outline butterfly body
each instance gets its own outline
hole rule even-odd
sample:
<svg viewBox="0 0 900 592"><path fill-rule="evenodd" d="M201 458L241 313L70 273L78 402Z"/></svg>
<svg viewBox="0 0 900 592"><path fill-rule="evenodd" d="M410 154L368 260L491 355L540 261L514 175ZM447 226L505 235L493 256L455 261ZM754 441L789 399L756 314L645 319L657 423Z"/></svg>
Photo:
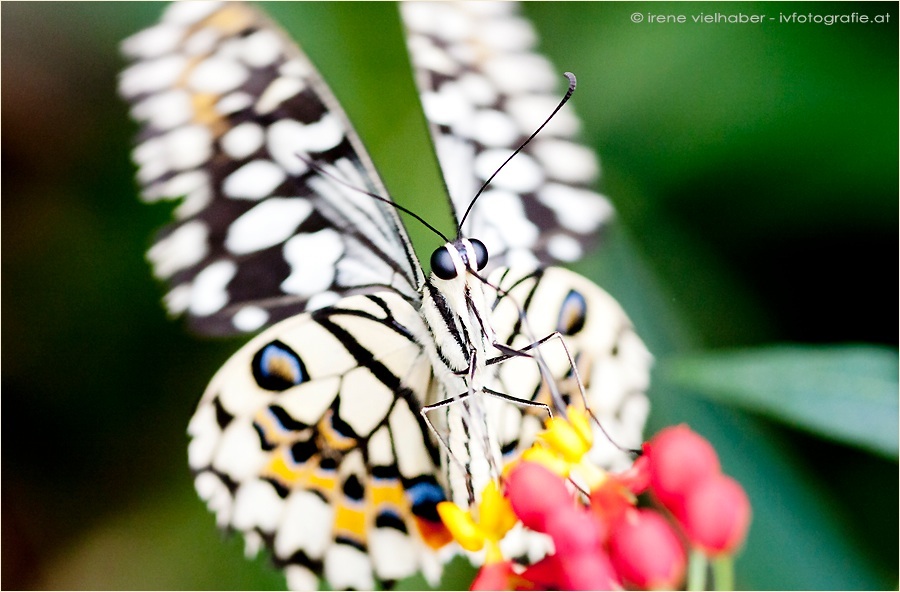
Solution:
<svg viewBox="0 0 900 592"><path fill-rule="evenodd" d="M647 411L648 354L621 307L595 284L552 263L577 259L610 216L609 203L588 188L598 171L592 152L572 141L578 123L566 109L497 176L464 218L478 188L555 106L557 76L533 50L534 32L511 3L426 3L401 5L421 96L462 236L436 249L428 276L413 251L399 215L339 104L301 50L257 9L241 3L176 3L167 9L160 23L128 39L122 47L135 63L121 75L120 90L143 128L133 154L145 201L181 199L172 225L163 231L147 254L157 276L172 286L165 300L171 314L186 316L194 329L209 334L259 333L227 361L209 383L190 422L188 458L197 489L221 527L243 532L250 555L265 546L293 588L315 588L320 575L334 588L366 589L422 571L434 583L454 546L435 509L441 500L471 504L489 479L497 478L503 462L530 444L548 412L564 402L587 402L620 445L637 446ZM600 437L596 457L605 466L628 464L628 456ZM508 355L514 350L542 357L544 373L531 357Z"/></svg>
<svg viewBox="0 0 900 592"><path fill-rule="evenodd" d="M473 275L486 265L486 254L480 269L475 267L476 254L472 242L464 238L439 248L435 253L444 253L446 260L442 271L443 279L434 272L422 289L422 308L426 322L433 338L427 341L434 346L433 358L437 369L444 365L450 373L459 376L467 374L475 381L470 387L478 391L488 351L496 337L489 321L490 316L482 283Z"/></svg>

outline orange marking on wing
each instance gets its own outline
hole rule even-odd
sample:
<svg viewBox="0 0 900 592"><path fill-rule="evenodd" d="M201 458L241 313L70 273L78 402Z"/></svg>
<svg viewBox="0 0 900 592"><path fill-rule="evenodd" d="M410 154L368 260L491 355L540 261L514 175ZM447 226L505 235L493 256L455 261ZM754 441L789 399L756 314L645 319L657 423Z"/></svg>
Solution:
<svg viewBox="0 0 900 592"><path fill-rule="evenodd" d="M429 547L436 550L441 548L453 540L452 535L442 522L433 522L416 516L415 522L422 539Z"/></svg>
<svg viewBox="0 0 900 592"><path fill-rule="evenodd" d="M203 21L201 25L217 28L225 35L237 33L253 24L255 20L255 13L244 6L237 3L230 3L225 7L215 12Z"/></svg>
<svg viewBox="0 0 900 592"><path fill-rule="evenodd" d="M263 408L254 415L254 423L261 429L264 439L270 444L275 446L280 445L288 445L298 442L304 441L311 437L311 429L298 430L285 428L279 421L269 408ZM287 456L285 461L291 464L298 464L293 459L287 460ZM286 450L282 453L288 454Z"/></svg>
<svg viewBox="0 0 900 592"><path fill-rule="evenodd" d="M221 95L208 93L192 93L191 98L193 109L195 122L207 126L212 132L214 136L218 137L227 131L228 126L222 115L216 111L215 105Z"/></svg>
<svg viewBox="0 0 900 592"><path fill-rule="evenodd" d="M187 80L197 65L210 54L206 54L191 58L181 77L176 85L188 89L191 95L191 99L194 112L194 122L208 127L216 138L227 132L230 127L224 117L214 108L221 95L207 93L198 93L191 91L187 84ZM192 33L208 28L217 30L222 37L233 35L253 25L257 18L253 11L237 3L230 3L196 24L191 29Z"/></svg>
<svg viewBox="0 0 900 592"><path fill-rule="evenodd" d="M356 439L347 437L334 430L332 422L333 411L329 408L318 424L319 435L324 439L324 446L322 448L329 448L339 451L346 451L356 447L358 443Z"/></svg>

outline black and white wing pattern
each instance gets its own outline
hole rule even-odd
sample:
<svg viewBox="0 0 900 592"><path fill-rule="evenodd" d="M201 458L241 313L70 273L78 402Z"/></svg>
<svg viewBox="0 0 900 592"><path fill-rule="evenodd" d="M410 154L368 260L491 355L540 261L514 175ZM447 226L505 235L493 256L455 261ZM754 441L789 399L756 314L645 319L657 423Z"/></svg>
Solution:
<svg viewBox="0 0 900 592"><path fill-rule="evenodd" d="M276 565L284 569L291 589L317 589L320 575L335 589L374 589L376 581L391 582L421 571L436 585L451 539L436 513L436 504L446 499L440 473L438 451L420 413L423 400L436 398L432 364L417 341L425 331L419 312L397 293L387 292L344 297L338 304L288 319L263 332L238 351L212 379L189 426L189 459L198 493L215 513L219 526L243 532L251 557L265 543Z"/></svg>
<svg viewBox="0 0 900 592"><path fill-rule="evenodd" d="M320 308L356 291L388 287L415 301L423 277L395 208L366 196L361 190L388 195L337 101L308 60L283 33L256 9L241 3L179 3L169 5L158 24L124 41L123 52L135 62L120 75L119 91L132 105L131 114L143 125L133 155L145 201L182 199L175 211L176 222L162 231L148 254L156 276L170 283L166 306L172 315L186 314L192 327L201 333L222 334L254 331L305 310ZM308 165L317 162L329 175Z"/></svg>
<svg viewBox="0 0 900 592"><path fill-rule="evenodd" d="M565 78L545 57L534 51L538 39L531 24L519 14L515 2L403 2L400 9L407 29L407 41L424 110L458 222L478 190L520 144L530 136L558 104ZM461 235L477 237L486 244L493 265L523 267L579 260L614 213L607 199L591 190L600 174L595 152L573 141L581 126L568 103L535 139L495 177L464 222Z"/></svg>

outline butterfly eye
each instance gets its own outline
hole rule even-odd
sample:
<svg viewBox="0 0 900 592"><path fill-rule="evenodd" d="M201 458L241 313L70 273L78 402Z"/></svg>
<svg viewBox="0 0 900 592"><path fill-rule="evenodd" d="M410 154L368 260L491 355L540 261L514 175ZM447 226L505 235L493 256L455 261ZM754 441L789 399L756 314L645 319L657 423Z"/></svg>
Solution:
<svg viewBox="0 0 900 592"><path fill-rule="evenodd" d="M561 307L557 326L557 330L564 335L573 335L582 330L585 324L586 314L586 301L583 295L575 290L571 290L565 298Z"/></svg>
<svg viewBox="0 0 900 592"><path fill-rule="evenodd" d="M432 253L431 260L431 268L434 275L443 280L449 280L457 277L457 269L446 245L437 249Z"/></svg>
<svg viewBox="0 0 900 592"><path fill-rule="evenodd" d="M252 362L252 371L257 383L261 388L272 391L282 391L306 381L309 379L305 366L299 356L293 350L283 343L276 340L261 348L255 355Z"/></svg>
<svg viewBox="0 0 900 592"><path fill-rule="evenodd" d="M483 242L477 239L469 239L475 253L476 258L477 270L483 270L487 264L488 260L488 252L486 247Z"/></svg>

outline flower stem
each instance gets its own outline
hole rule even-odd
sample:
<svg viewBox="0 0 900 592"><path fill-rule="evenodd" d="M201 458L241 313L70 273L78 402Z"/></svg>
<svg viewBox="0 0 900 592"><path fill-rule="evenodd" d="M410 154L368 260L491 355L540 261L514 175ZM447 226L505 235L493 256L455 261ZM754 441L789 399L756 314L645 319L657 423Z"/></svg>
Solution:
<svg viewBox="0 0 900 592"><path fill-rule="evenodd" d="M712 566L715 585L715 590L734 590L734 581L733 556L729 555L725 555L712 561Z"/></svg>
<svg viewBox="0 0 900 592"><path fill-rule="evenodd" d="M697 549L692 549L690 553L688 569L688 575L687 590L693 592L705 590L706 588L707 564L708 566L707 558L703 552Z"/></svg>

